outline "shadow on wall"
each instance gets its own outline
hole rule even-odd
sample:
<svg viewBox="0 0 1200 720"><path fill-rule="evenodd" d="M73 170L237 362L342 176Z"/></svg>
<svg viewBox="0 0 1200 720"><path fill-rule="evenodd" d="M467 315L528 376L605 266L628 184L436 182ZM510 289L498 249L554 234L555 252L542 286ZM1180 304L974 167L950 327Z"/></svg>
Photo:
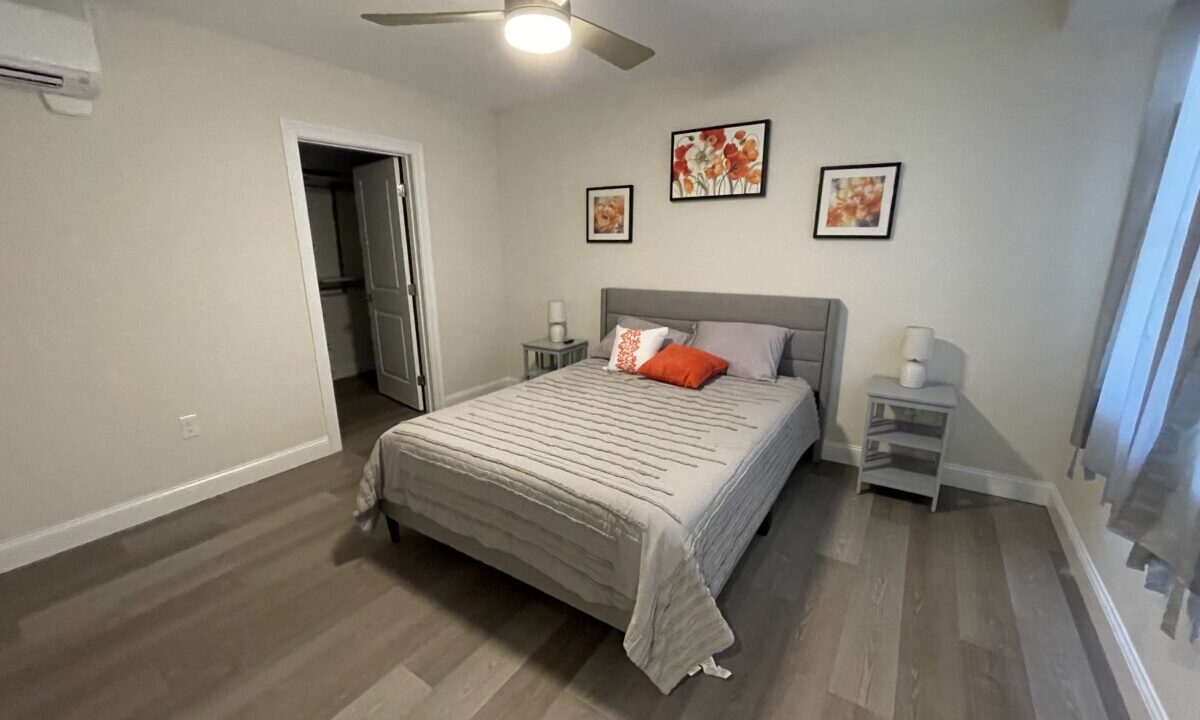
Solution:
<svg viewBox="0 0 1200 720"><path fill-rule="evenodd" d="M935 340L933 355L927 367L929 380L950 384L959 389L958 404L951 431L951 441L947 461L1024 478L1039 478L1037 474L1007 440L962 391L965 384L968 355L955 344L939 338Z"/></svg>

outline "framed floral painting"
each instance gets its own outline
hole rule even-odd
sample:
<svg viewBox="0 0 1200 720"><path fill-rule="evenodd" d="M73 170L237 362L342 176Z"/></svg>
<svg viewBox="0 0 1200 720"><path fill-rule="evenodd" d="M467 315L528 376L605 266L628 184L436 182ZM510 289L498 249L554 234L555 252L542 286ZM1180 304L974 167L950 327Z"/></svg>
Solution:
<svg viewBox="0 0 1200 720"><path fill-rule="evenodd" d="M633 185L628 185L588 188L586 192L586 241L590 243L596 242L612 243L632 243L633 205Z"/></svg>
<svg viewBox="0 0 1200 720"><path fill-rule="evenodd" d="M901 163L889 163L847 166L831 166L821 168L814 232L814 239L891 239Z"/></svg>
<svg viewBox="0 0 1200 720"><path fill-rule="evenodd" d="M768 148L770 125L769 119L729 125L674 132L671 139L672 155L670 201L699 200L766 196Z"/></svg>

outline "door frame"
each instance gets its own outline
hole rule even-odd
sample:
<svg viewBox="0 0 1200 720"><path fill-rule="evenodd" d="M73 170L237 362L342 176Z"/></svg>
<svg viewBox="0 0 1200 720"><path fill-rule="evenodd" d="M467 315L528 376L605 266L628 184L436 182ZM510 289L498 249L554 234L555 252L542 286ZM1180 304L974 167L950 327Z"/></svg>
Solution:
<svg viewBox="0 0 1200 720"><path fill-rule="evenodd" d="M341 447L341 438L312 240L305 195L299 145L304 142L339 148L365 151L399 158L405 174L410 248L417 282L417 315L420 362L426 379L426 412L442 407L444 396L441 348L436 298L423 147L421 143L398 138L280 118L283 147L293 206L295 228L317 372L320 385L327 434L337 452Z"/></svg>

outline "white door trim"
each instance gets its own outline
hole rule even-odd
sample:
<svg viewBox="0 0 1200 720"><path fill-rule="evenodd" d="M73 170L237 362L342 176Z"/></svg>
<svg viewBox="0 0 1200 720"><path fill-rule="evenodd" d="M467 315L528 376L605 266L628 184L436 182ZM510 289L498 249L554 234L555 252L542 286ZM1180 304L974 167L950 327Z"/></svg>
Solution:
<svg viewBox="0 0 1200 720"><path fill-rule="evenodd" d="M410 176L405 178L413 215L410 226L418 288L418 325L422 366L427 379L427 409L432 410L444 406L444 384L433 263L423 148L420 143L381 135L312 124L283 118L281 124L284 151L293 205L298 250L300 257L316 366L320 383L327 435L332 440L334 453L341 449L341 440L311 235L308 219L299 149L300 141L396 156L400 158Z"/></svg>

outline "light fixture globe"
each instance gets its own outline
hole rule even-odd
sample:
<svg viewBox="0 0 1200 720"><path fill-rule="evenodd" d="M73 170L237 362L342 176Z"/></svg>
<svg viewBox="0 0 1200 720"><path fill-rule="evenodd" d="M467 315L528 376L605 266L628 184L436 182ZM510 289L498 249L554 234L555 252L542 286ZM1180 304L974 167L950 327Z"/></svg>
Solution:
<svg viewBox="0 0 1200 720"><path fill-rule="evenodd" d="M527 52L538 54L547 54L562 50L570 45L572 37L568 16L563 12L555 8L534 6L528 6L511 10L506 16L504 32L506 41L514 48Z"/></svg>

